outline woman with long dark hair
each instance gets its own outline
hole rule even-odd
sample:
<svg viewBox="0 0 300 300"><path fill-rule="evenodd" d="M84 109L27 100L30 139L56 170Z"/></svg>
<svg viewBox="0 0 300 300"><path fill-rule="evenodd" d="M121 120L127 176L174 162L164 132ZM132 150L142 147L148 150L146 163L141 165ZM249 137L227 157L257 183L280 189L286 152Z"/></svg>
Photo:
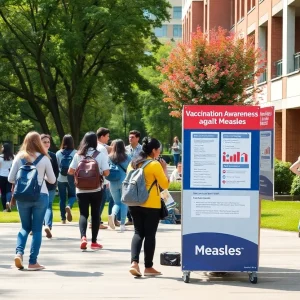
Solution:
<svg viewBox="0 0 300 300"><path fill-rule="evenodd" d="M5 142L2 146L2 153L0 156L0 182L1 198L3 210L5 212L10 212L11 210L10 204L11 192L12 185L9 183L8 178L9 172L14 158L12 150L10 144L6 143Z"/></svg>
<svg viewBox="0 0 300 300"><path fill-rule="evenodd" d="M59 169L59 174L57 180L58 184L59 200L60 207L61 219L62 224L66 224L67 219L70 223L72 220L72 215L71 210L76 200L76 193L74 181L74 176L68 176L67 173L71 162L76 152L74 148L74 142L73 138L70 134L66 134L63 138L59 151L57 151L56 156ZM67 196L68 198L68 204L67 201Z"/></svg>
<svg viewBox="0 0 300 300"><path fill-rule="evenodd" d="M130 156L126 154L125 146L123 140L118 139L111 142L112 149L109 155L110 162L117 166L121 175L119 180L110 182L110 190L112 197L114 201L114 206L113 206L111 215L108 216L108 223L111 228L115 230L115 218L120 210L121 217L120 230L121 232L125 231L125 223L128 209L127 205L121 202L122 192L122 183L126 176L126 171L129 164L131 160Z"/></svg>
<svg viewBox="0 0 300 300"><path fill-rule="evenodd" d="M100 221L100 209L102 198L102 187L99 181L99 187L94 189L81 189L76 187L76 193L78 200L80 214L79 225L80 232L81 236L81 240L80 249L85 250L87 247L87 235L86 235L88 216L89 218L89 206L91 206L92 232L92 238L91 249L96 250L102 249L104 247L97 242L97 238L99 229ZM98 165L99 171L103 176L109 176L109 167L108 163L107 158L103 153L97 151L97 135L93 132L87 132L83 138L80 144L78 151L75 155L72 161L69 169L68 174L73 176L81 160L88 156L93 157L96 161Z"/></svg>
<svg viewBox="0 0 300 300"><path fill-rule="evenodd" d="M139 206L130 206L129 209L133 219L135 233L132 240L131 249L131 262L130 273L135 276L140 276L142 275L139 268L139 257L143 242L144 242L144 263L145 267L144 276L154 276L161 275L160 272L153 268L153 259L155 250L156 234L160 218L161 201L160 196L160 191L159 187L163 189L167 189L169 185L169 181L167 171L167 164L163 159L159 159L161 148L160 142L154 138L147 138L147 137L142 140L142 150L137 158L132 161L129 167L135 169L141 167L146 160L152 160L144 169L144 174L146 186L149 192L149 197L143 205Z"/></svg>
<svg viewBox="0 0 300 300"><path fill-rule="evenodd" d="M46 182L47 187L49 196L49 201L44 220L44 224L45 226L44 230L47 238L52 238L52 234L51 229L52 231L53 215L53 211L52 207L53 205L53 201L55 197L57 182L53 184ZM55 153L54 153L49 150L51 145L51 136L47 134L41 134L41 137L42 143L50 158L51 164L56 178L58 177L59 171L57 160Z"/></svg>
<svg viewBox="0 0 300 300"><path fill-rule="evenodd" d="M49 199L48 192L45 181L45 177L50 184L54 184L56 180L48 153L42 144L40 134L36 132L29 132L26 136L20 149L13 162L8 178L9 182L15 184L17 178L17 174L20 167L26 163L35 163L38 174L38 183L40 187L40 195L38 201L17 201L17 205L22 227L17 237L17 243L15 261L15 266L19 269L23 269L23 256L28 236L31 230L33 235L32 239L30 252L28 270L31 271L43 270L45 268L37 262L37 259L41 245L42 239L42 229L44 218L48 204Z"/></svg>

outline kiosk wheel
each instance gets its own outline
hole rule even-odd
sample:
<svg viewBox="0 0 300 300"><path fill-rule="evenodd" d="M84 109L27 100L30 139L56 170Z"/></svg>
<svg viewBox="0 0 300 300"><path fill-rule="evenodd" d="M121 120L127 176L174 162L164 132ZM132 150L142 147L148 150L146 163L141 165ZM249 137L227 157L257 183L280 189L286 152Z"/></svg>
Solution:
<svg viewBox="0 0 300 300"><path fill-rule="evenodd" d="M189 283L190 281L190 272L184 272L183 275L183 280L185 283Z"/></svg>
<svg viewBox="0 0 300 300"><path fill-rule="evenodd" d="M249 281L253 284L257 284L258 279L257 274L256 272L251 272L253 273L249 273Z"/></svg>

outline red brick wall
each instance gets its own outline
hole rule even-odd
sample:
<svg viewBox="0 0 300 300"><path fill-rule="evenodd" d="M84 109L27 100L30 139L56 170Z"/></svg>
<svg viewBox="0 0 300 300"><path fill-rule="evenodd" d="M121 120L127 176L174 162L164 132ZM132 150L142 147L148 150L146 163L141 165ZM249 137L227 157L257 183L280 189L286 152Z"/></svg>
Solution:
<svg viewBox="0 0 300 300"><path fill-rule="evenodd" d="M279 60L282 59L282 18L280 17L272 17L272 25L271 44L271 59L272 73L271 77L274 78L276 73L276 69L274 63Z"/></svg>
<svg viewBox="0 0 300 300"><path fill-rule="evenodd" d="M209 30L220 26L228 30L230 30L232 24L231 23L231 0L210 0L209 15L210 13L209 24Z"/></svg>
<svg viewBox="0 0 300 300"><path fill-rule="evenodd" d="M296 17L295 26L295 52L300 52L300 17Z"/></svg>
<svg viewBox="0 0 300 300"><path fill-rule="evenodd" d="M275 115L275 157L280 160L282 160L282 113L280 112L276 112Z"/></svg>
<svg viewBox="0 0 300 300"><path fill-rule="evenodd" d="M300 117L300 109L288 109L286 112L286 131L285 135L286 141L286 161L293 162L291 163L295 162L300 154L300 138L299 134L300 120L299 115Z"/></svg>
<svg viewBox="0 0 300 300"><path fill-rule="evenodd" d="M200 26L202 31L204 31L204 2L192 2L192 32L195 32L198 26Z"/></svg>

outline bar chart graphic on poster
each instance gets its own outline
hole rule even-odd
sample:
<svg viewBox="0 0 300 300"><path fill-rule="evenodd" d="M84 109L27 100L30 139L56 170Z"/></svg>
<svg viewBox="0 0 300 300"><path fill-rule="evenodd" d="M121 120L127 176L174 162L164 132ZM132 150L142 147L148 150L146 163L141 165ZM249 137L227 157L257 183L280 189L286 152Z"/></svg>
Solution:
<svg viewBox="0 0 300 300"><path fill-rule="evenodd" d="M227 133L221 132L221 152L222 156L221 173L221 188L229 188L233 189L240 188L251 188L251 132L235 132Z"/></svg>

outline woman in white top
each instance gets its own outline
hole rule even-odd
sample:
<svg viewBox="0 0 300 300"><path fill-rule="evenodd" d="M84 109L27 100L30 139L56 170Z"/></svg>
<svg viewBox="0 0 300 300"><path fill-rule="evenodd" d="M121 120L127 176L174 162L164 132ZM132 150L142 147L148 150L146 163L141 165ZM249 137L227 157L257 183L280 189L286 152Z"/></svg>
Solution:
<svg viewBox="0 0 300 300"><path fill-rule="evenodd" d="M5 142L2 146L2 153L0 156L0 184L1 196L3 211L10 212L11 210L10 206L11 190L12 185L8 181L8 177L10 168L11 168L14 157L11 148L10 144L6 143Z"/></svg>
<svg viewBox="0 0 300 300"><path fill-rule="evenodd" d="M81 236L81 240L80 249L85 250L87 247L87 237L86 239L87 222L89 215L89 206L91 206L92 232L92 238L91 249L98 250L104 247L97 242L97 238L99 229L100 221L100 208L102 200L102 187L99 181L99 187L95 189L83 190L76 188L76 193L77 195L80 213L79 226ZM94 160L95 159L98 165L100 174L104 176L109 176L109 165L107 160L107 156L102 152L98 153L96 157L93 152L97 151L97 135L93 132L86 133L81 142L79 148L72 161L70 167L68 174L70 175L74 175L79 163L84 157L89 156L95 156Z"/></svg>
<svg viewBox="0 0 300 300"><path fill-rule="evenodd" d="M56 179L48 154L44 147L43 147L39 133L35 132L29 132L26 136L20 149L14 160L8 177L8 181L15 185L17 173L21 166L24 165L24 160L29 163L33 163L38 157L41 160L35 165L38 173L38 183L41 187L38 201L17 201L17 205L22 227L18 234L15 261L16 268L23 269L23 256L28 236L31 230L33 235L30 252L28 270L31 271L40 270L44 269L44 266L40 265L37 261L42 239L42 230L45 213L47 208L49 199L45 179L51 184L55 183ZM44 155L41 159L39 155Z"/></svg>

